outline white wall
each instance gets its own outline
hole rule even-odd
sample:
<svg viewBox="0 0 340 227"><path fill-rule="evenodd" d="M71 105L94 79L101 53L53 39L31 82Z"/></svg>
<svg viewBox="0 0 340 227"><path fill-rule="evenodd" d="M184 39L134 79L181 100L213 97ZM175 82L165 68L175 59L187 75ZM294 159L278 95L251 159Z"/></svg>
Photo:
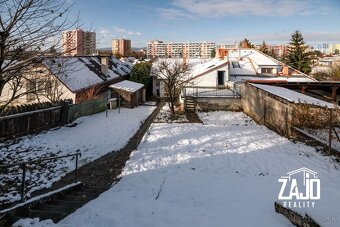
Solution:
<svg viewBox="0 0 340 227"><path fill-rule="evenodd" d="M60 95L60 99L71 99L75 101L75 94L70 91L67 87L57 80L54 76L51 76L51 80L49 74L49 73L45 71L41 72L43 73L36 74L32 76L33 75L27 75L24 77L29 78L35 78L44 81L51 81L52 84L55 84L55 81L58 81L57 87L58 85L58 88L54 91L58 90L58 91ZM11 105L15 105L30 104L40 102L51 101L43 94L41 94L35 95L35 99L31 101L28 101L26 91L27 93L27 80L24 78L22 78L21 85L21 87L17 90L16 95L20 94L20 97L15 100L11 103ZM5 103L12 97L13 93L10 83L10 82L5 85L2 93L0 98L0 105L2 104L1 103ZM44 88L40 90L42 90L43 91L38 93L43 93ZM54 90L53 88L51 89Z"/></svg>
<svg viewBox="0 0 340 227"><path fill-rule="evenodd" d="M218 71L225 71L225 75L224 84L227 85L227 83L229 80L229 76L228 65L225 65L225 66L218 68L217 69L207 73L204 75L197 78L192 81L193 83L192 87L193 86L210 87L216 87L218 84Z"/></svg>

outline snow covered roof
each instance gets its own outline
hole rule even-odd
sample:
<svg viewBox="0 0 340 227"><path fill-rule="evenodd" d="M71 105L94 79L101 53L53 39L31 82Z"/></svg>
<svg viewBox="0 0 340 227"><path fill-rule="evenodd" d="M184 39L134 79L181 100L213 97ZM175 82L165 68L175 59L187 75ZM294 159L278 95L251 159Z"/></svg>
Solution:
<svg viewBox="0 0 340 227"><path fill-rule="evenodd" d="M235 82L244 82L249 81L247 82L256 81L261 81L259 80L266 81L273 81L292 82L316 82L310 78L301 76L249 76L235 75L231 75L230 77L230 81Z"/></svg>
<svg viewBox="0 0 340 227"><path fill-rule="evenodd" d="M144 84L134 82L127 80L125 80L118 83L110 85L111 88L127 91L133 93L144 87Z"/></svg>
<svg viewBox="0 0 340 227"><path fill-rule="evenodd" d="M258 51L253 49L242 49L238 50L232 50L228 52L228 56L231 61L236 61L246 59L248 58L249 59L258 65L273 66L280 66L280 64L278 62Z"/></svg>
<svg viewBox="0 0 340 227"><path fill-rule="evenodd" d="M215 58L211 59L207 59L209 60L203 59L187 59L187 63L191 69L190 76L189 74L188 79L192 79L204 74L209 71L215 68L217 68L223 65L228 63L228 61ZM157 61L153 63L152 70L155 68L160 61L166 61L170 63L173 63L178 62L182 63L183 59L158 59Z"/></svg>
<svg viewBox="0 0 340 227"><path fill-rule="evenodd" d="M305 103L323 107L334 108L334 104L317 99L310 96L293 91L286 88L261 84L251 84L254 86L258 88L280 97L287 100L287 101L297 103Z"/></svg>
<svg viewBox="0 0 340 227"><path fill-rule="evenodd" d="M223 60L215 58L205 61L202 61L197 64L194 65L191 73L192 77L196 77L202 75L207 72L215 68L217 68L223 65L228 63L228 61L227 60Z"/></svg>
<svg viewBox="0 0 340 227"><path fill-rule="evenodd" d="M73 92L98 84L129 74L131 72L131 68L122 62L113 57L108 57L108 71L107 75L103 74L101 68L101 56L88 56L84 57L64 57L44 58L43 63L47 69L55 75L66 87Z"/></svg>

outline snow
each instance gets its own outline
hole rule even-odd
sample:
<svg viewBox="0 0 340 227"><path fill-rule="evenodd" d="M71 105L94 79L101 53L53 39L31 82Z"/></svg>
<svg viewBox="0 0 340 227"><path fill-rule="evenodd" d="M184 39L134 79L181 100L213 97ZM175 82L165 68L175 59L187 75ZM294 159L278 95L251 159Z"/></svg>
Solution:
<svg viewBox="0 0 340 227"><path fill-rule="evenodd" d="M66 86L73 92L101 83L111 79L126 75L132 70L123 64L124 63L112 57L108 57L108 74L106 77L101 71L101 61L100 57L96 56L89 56L85 57L71 57L49 58L44 59L44 65Z"/></svg>
<svg viewBox="0 0 340 227"><path fill-rule="evenodd" d="M293 170L305 167L317 172L321 182L321 197L315 208L298 208L298 212L302 214L306 211L310 216L322 218L334 217L333 221L319 223L323 226L338 226L340 205L340 195L338 191L340 180L339 164L335 162L329 157L323 156L310 147L300 143L294 143L261 125L257 124L242 113L228 112L209 112L198 114L205 124L153 124L136 151L133 152L124 169L121 180L110 189L54 226L199 226L291 226L284 217L274 211L274 203L277 199L281 186L277 179Z"/></svg>
<svg viewBox="0 0 340 227"><path fill-rule="evenodd" d="M257 74L254 67L251 63L249 59L244 60L236 61L239 63L240 67L241 68L234 68L232 64L230 66L230 74L233 75L248 75L253 76L257 75Z"/></svg>
<svg viewBox="0 0 340 227"><path fill-rule="evenodd" d="M228 61L215 58L207 60L203 59L187 59L187 64L189 65L190 69L190 74L188 77L188 79L201 75L210 70L210 69L217 68L223 65L227 64ZM161 61L165 61L173 65L177 62L181 64L182 64L183 60L184 59L160 59L155 62L154 62L152 67L152 71L156 70L155 69ZM163 75L157 75L160 77Z"/></svg>
<svg viewBox="0 0 340 227"><path fill-rule="evenodd" d="M110 85L111 88L123 90L133 93L144 87L144 84L133 82L128 80L124 80L124 81L119 82L115 84Z"/></svg>
<svg viewBox="0 0 340 227"><path fill-rule="evenodd" d="M79 160L79 165L81 166L94 160L106 154L123 148L137 131L142 123L152 112L156 106L140 106L137 108L131 109L121 108L121 113L119 114L118 109L112 110L108 110L108 117L106 118L105 111L94 115L79 118L74 122L76 127L62 127L56 130L51 130L37 135L20 138L19 141L8 141L0 145L0 163L7 164L39 159L54 156L60 156L78 152L82 154ZM47 188L51 186L53 182L58 180L67 173L75 169L75 157L67 158L41 164L32 164L28 169L27 174L28 198L32 192L42 188ZM1 203L11 201L15 201L20 199L19 190L21 175L22 171L17 167L13 167L7 174L0 173L1 178L0 185L2 192L0 199Z"/></svg>
<svg viewBox="0 0 340 227"><path fill-rule="evenodd" d="M282 87L274 86L259 84L252 84L253 86L261 89L275 95L283 98L291 102L298 103L305 103L323 107L334 108L334 104L330 103L314 98L310 96L299 93Z"/></svg>
<svg viewBox="0 0 340 227"><path fill-rule="evenodd" d="M169 103L165 103L164 105L155 119L154 122L161 123L185 123L189 122L185 114L186 113L177 114L173 117L171 117L171 111L169 105ZM175 109L176 113L180 112L180 111L175 105Z"/></svg>
<svg viewBox="0 0 340 227"><path fill-rule="evenodd" d="M230 81L237 82L251 80L266 80L270 81L271 80L275 81L290 82L314 82L316 81L311 79L311 78L299 76L290 76L286 77L282 76L242 76L247 74L241 74L239 75L235 74L230 76Z"/></svg>
<svg viewBox="0 0 340 227"><path fill-rule="evenodd" d="M231 60L239 60L239 56L241 56L241 59L248 58L252 61L258 65L275 66L279 66L279 64L270 58L254 49L241 49L240 51L236 50L237 51L229 51L228 56L230 59Z"/></svg>
<svg viewBox="0 0 340 227"><path fill-rule="evenodd" d="M79 181L65 186L56 190L49 192L39 196L34 197L22 203L20 203L14 206L7 209L2 210L1 209L0 214L2 214L6 213L10 211L26 205L31 203L45 198L60 192L73 187L81 184L81 182Z"/></svg>

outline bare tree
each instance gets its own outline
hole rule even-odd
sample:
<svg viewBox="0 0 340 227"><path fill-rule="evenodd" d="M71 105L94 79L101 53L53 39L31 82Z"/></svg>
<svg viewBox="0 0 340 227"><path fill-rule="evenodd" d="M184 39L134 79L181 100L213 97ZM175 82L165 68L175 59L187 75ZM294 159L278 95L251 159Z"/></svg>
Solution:
<svg viewBox="0 0 340 227"><path fill-rule="evenodd" d="M61 46L61 32L71 28L76 22L76 20L70 20L69 13L71 5L65 0L0 0L0 96L8 95L6 99L0 99L0 113L10 103L24 95L26 95L31 91L28 89L23 93L21 88L26 86L26 81L31 79L24 76L34 73L34 66L42 57L54 55L58 54Z"/></svg>
<svg viewBox="0 0 340 227"><path fill-rule="evenodd" d="M152 67L152 72L153 76L155 76L164 84L165 92L168 98L169 107L173 116L175 113L175 106L179 99L180 94L182 89L189 83L191 76L191 67L187 63L180 60L175 60L163 59L155 62Z"/></svg>

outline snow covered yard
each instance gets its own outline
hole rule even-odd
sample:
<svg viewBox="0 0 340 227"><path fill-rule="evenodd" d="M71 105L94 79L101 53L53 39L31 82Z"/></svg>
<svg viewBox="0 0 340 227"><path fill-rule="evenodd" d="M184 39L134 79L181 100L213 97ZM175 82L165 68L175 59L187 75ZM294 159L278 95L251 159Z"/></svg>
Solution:
<svg viewBox="0 0 340 227"><path fill-rule="evenodd" d="M63 127L36 135L23 137L15 141L8 141L0 145L0 163L6 163L6 164L39 159L46 157L66 155L77 152L81 152L80 165L88 163L110 152L120 149L126 145L129 140L139 128L142 123L152 112L156 108L153 106L139 106L138 108L130 109L122 108L120 115L117 109L113 110L108 110L108 118L104 112L93 115L84 117L77 119L71 127ZM75 162L74 157L45 163L38 165L34 164L30 166L26 176L28 189L28 194L36 190L43 188L50 187L52 183L58 180L67 173L75 169ZM15 167L8 172L0 172L1 179L0 184L1 189L0 204L10 201L14 201L20 199L18 192L20 185L22 170Z"/></svg>
<svg viewBox="0 0 340 227"><path fill-rule="evenodd" d="M340 173L338 169L339 165L334 163L332 159L321 155L315 152L314 148L298 143L296 144L256 123L242 113L234 112L210 112L198 114L205 124L153 124L148 134L141 143L138 150L134 151L123 172L121 180L109 190L60 222L57 226L193 226L291 226L284 217L274 212L274 203L277 199L281 186L277 179L291 171L305 166L317 172L321 182L321 197L315 208L296 208L299 213L307 212L310 216L319 217L318 221L323 226L339 226L340 218L340 195L338 191L340 187ZM34 226L48 225L49 221L34 224Z"/></svg>
<svg viewBox="0 0 340 227"><path fill-rule="evenodd" d="M184 113L180 114L176 114L172 120L171 113L171 111L169 107L168 103L165 103L164 105L157 116L154 122L159 123L187 123L189 122L185 114ZM176 107L175 111L179 111Z"/></svg>

